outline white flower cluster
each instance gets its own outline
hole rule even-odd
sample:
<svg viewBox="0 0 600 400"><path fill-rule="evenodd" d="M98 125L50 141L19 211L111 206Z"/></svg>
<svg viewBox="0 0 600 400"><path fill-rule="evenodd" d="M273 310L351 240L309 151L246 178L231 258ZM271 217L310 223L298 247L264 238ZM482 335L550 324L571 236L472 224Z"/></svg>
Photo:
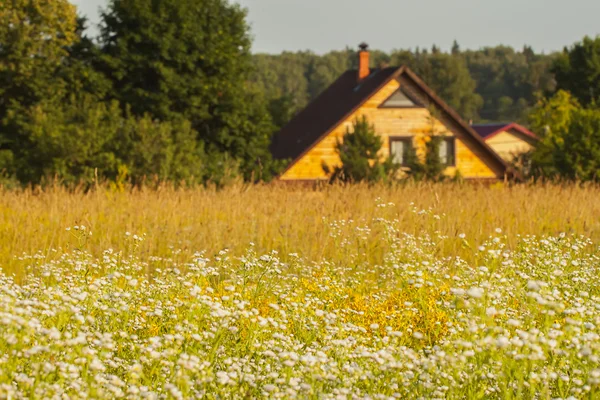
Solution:
<svg viewBox="0 0 600 400"><path fill-rule="evenodd" d="M600 289L598 283L600 252L589 240L579 237L523 237L512 251L497 235L482 245L486 251L473 250L472 262L459 257L445 257L435 250L439 240L399 233L393 221L377 220L378 226L387 223L385 261L382 265L352 264L355 258L348 247L348 265L329 262L305 263L296 254L285 264L275 252L259 256L252 245L246 255L237 259L223 250L211 260L202 253L184 265L155 256L145 260L108 250L99 257L80 251L46 260L21 283L0 273L0 398L101 398L158 399L217 398L320 398L331 399L454 398L599 398L600 394ZM364 225L350 233L364 236L374 234L375 228ZM137 242L144 236L127 235Z"/></svg>

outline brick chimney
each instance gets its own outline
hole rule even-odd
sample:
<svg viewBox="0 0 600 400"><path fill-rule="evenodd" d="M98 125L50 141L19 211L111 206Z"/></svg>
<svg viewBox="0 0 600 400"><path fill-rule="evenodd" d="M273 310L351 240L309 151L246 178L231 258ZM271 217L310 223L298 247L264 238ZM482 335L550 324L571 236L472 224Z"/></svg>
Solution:
<svg viewBox="0 0 600 400"><path fill-rule="evenodd" d="M368 45L364 42L359 45L359 57L358 78L358 82L360 82L364 79L370 74L369 63L369 56Z"/></svg>

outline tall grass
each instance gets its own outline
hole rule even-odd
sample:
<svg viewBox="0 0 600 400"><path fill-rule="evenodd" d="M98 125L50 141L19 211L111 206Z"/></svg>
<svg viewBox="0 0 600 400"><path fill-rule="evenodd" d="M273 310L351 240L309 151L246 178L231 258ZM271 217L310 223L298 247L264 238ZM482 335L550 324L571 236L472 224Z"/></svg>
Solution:
<svg viewBox="0 0 600 400"><path fill-rule="evenodd" d="M115 191L101 187L89 192L68 190L58 186L45 189L7 190L0 191L0 267L7 273L22 277L25 272L15 258L23 254L34 254L42 249L48 256L80 245L68 227L83 225L94 233L84 245L94 255L106 249L121 247L126 232L139 235L146 234L146 239L139 248L140 256L149 255L185 259L198 251L206 251L208 256L227 248L234 254L242 254L252 242L259 253L277 250L284 261L290 253L299 253L306 261L343 260L345 250L337 237L348 237L349 230L360 232L361 224L378 216L397 220L401 232L418 234L438 232L450 238L439 245L439 251L449 254L460 254L462 243L451 238L466 234L473 243L483 242L497 227L507 234L509 246L517 242L517 235L572 233L583 234L597 241L600 235L600 188L593 186L533 186L412 184L398 187L335 186L313 189L281 185L249 186L239 185L221 190L205 189L176 189L169 187ZM383 244L374 234L360 254L372 262L378 262ZM389 204L383 208L377 204Z"/></svg>
<svg viewBox="0 0 600 400"><path fill-rule="evenodd" d="M413 185L399 187L327 187L316 190L285 186L238 186L220 190L177 190L167 187L120 192L102 188L86 193L55 188L42 191L3 192L1 199L0 322L0 398L145 398L149 399L224 398L350 398L515 399L600 398L600 307L597 187L531 186Z"/></svg>

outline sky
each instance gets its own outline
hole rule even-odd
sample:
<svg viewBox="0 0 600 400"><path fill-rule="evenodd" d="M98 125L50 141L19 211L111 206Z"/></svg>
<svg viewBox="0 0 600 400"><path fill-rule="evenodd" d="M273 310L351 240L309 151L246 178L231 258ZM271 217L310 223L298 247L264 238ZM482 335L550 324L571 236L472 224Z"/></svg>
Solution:
<svg viewBox="0 0 600 400"><path fill-rule="evenodd" d="M420 47L430 48L434 44L447 51L456 39L462 48L477 49L485 46L508 45L519 49L528 44L537 52L548 52L559 50L580 40L586 35L594 37L600 34L600 0L419 0L415 1L401 0L234 0L248 9L248 18L254 40L253 53L279 53L283 51L310 50L319 54L334 50L342 50L348 46L353 48L364 41L372 48L386 51ZM98 10L106 5L106 0L70 0L94 23L98 23Z"/></svg>

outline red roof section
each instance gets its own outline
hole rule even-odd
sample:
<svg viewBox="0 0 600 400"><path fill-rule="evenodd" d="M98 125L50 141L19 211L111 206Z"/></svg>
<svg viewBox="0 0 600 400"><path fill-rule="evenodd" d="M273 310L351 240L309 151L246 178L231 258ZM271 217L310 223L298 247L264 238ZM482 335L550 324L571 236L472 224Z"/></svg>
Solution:
<svg viewBox="0 0 600 400"><path fill-rule="evenodd" d="M535 140L539 140L538 136L526 128L519 124L512 122L514 123L501 123L479 124L473 124L472 127L480 136L482 138L487 141L499 133L513 129Z"/></svg>

